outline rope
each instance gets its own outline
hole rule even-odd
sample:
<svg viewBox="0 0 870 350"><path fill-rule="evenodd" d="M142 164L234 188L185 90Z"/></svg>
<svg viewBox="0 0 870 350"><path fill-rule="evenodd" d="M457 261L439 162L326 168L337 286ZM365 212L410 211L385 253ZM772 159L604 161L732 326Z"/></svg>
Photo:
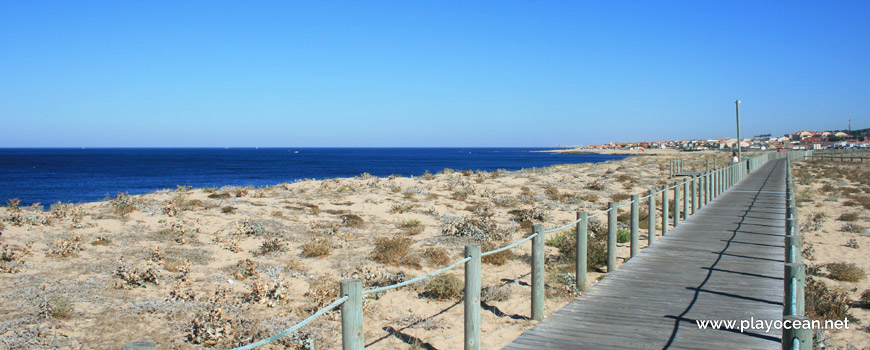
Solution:
<svg viewBox="0 0 870 350"><path fill-rule="evenodd" d="M252 349L268 343L294 332L303 326L309 323L318 317L340 305L348 300L349 296L344 296L316 312L304 320L289 328L271 337L243 346L232 349L233 350L243 350Z"/></svg>
<svg viewBox="0 0 870 350"><path fill-rule="evenodd" d="M380 287L366 290L363 291L363 295L381 292L393 289L411 284L420 281L433 277L450 270L470 260L470 257L467 257L453 264L435 272L422 276L415 278L399 283L387 286Z"/></svg>
<svg viewBox="0 0 870 350"><path fill-rule="evenodd" d="M627 206L631 204L632 202L633 201L630 201L626 202L619 204L613 207L615 208L619 208Z"/></svg>
<svg viewBox="0 0 870 350"><path fill-rule="evenodd" d="M588 218L592 218L595 217L608 213L611 209L609 208L605 210L590 216L588 216Z"/></svg>
<svg viewBox="0 0 870 350"><path fill-rule="evenodd" d="M495 249L481 254L481 257L501 252L515 247L533 238L538 235L538 232L516 242L501 248Z"/></svg>
<svg viewBox="0 0 870 350"><path fill-rule="evenodd" d="M558 231L569 228L574 225L582 221L582 219L577 219L573 221L560 227L555 228L541 232L541 234L545 234Z"/></svg>

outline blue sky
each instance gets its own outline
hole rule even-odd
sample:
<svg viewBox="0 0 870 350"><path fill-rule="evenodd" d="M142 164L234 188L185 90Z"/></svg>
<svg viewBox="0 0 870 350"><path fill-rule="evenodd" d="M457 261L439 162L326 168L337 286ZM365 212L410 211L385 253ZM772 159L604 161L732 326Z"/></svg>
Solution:
<svg viewBox="0 0 870 350"><path fill-rule="evenodd" d="M800 129L845 129L850 117L854 128L870 128L870 1L757 1L735 2L693 1L489 1L300 2L280 1L0 1L0 147L58 147L427 146L538 146L664 139L734 137L734 99L741 99L742 135L791 132Z"/></svg>

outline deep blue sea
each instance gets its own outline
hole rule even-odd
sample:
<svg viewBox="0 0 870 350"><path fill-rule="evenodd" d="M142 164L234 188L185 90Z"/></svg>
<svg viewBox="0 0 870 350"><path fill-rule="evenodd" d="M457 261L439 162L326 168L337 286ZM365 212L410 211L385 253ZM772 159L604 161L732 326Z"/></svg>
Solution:
<svg viewBox="0 0 870 350"><path fill-rule="evenodd" d="M308 178L318 179L357 176L364 172L377 176L401 175L405 176L420 175L427 171L435 173L446 168L494 171L498 169L515 170L556 164L598 162L623 158L626 156L586 154L562 154L531 152L534 148L262 148L177 148L97 148L93 149L0 149L0 200L19 198L24 206L37 202L49 204L59 201L73 203L96 201L119 192L140 194L183 185L196 187L245 186L266 186Z"/></svg>

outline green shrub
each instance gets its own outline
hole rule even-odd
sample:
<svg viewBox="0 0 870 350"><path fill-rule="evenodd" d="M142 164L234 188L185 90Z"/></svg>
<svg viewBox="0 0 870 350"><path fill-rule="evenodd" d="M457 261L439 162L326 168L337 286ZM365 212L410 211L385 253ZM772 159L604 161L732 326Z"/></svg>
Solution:
<svg viewBox="0 0 870 350"><path fill-rule="evenodd" d="M607 252L607 243L606 232L594 233L600 230L590 228L587 240L587 271L595 271L606 264ZM557 233L548 240L546 244L557 248L564 259L572 263L576 258L576 236L572 230L565 230Z"/></svg>
<svg viewBox="0 0 870 350"><path fill-rule="evenodd" d="M617 242L620 243L626 243L630 241L630 231L625 229L618 229L617 232Z"/></svg>
<svg viewBox="0 0 870 350"><path fill-rule="evenodd" d="M423 295L426 297L439 300L446 300L457 299L463 295L464 284L459 278L452 274L441 274L430 279L424 289Z"/></svg>

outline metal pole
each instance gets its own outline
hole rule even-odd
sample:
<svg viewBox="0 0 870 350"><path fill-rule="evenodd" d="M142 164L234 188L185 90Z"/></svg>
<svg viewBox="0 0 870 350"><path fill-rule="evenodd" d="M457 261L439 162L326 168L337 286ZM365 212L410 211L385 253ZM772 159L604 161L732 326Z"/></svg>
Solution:
<svg viewBox="0 0 870 350"><path fill-rule="evenodd" d="M736 100L735 102L736 106L737 136L738 156L738 160L742 160L741 148L740 127L740 121L739 106L741 102L740 100Z"/></svg>

